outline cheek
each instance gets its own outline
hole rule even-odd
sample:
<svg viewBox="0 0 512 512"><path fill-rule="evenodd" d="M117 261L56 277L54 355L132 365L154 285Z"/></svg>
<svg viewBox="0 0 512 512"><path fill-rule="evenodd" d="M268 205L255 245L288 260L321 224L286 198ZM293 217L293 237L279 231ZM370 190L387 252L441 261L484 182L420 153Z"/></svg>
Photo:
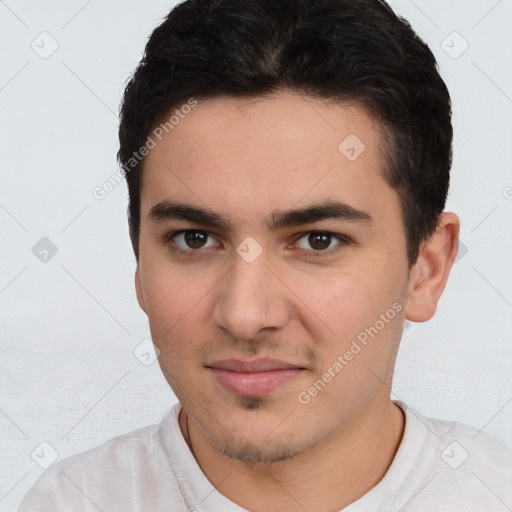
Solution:
<svg viewBox="0 0 512 512"><path fill-rule="evenodd" d="M317 317L333 335L340 336L349 335L370 317L375 306L372 302L378 299L372 293L371 286L365 280L363 273L355 272L338 272L320 278L312 278L302 283L302 290L298 291L299 296L305 297L304 304L314 312Z"/></svg>
<svg viewBox="0 0 512 512"><path fill-rule="evenodd" d="M144 295L148 306L148 314L153 340L160 350L165 350L172 345L176 345L175 350L181 347L175 343L175 339L186 339L197 330L199 325L203 325L208 318L204 311L208 291L215 285L213 280L211 284L206 275L199 281L176 266L152 264L143 276ZM184 342L181 346L188 346Z"/></svg>
<svg viewBox="0 0 512 512"><path fill-rule="evenodd" d="M400 295L402 279L401 271L395 263L381 261L366 265L362 263L345 271L337 269L321 278L312 276L302 282L296 294L303 298L303 318L309 313L311 324L321 322L327 343L332 345L333 350L339 350L348 344L367 328L372 326L391 309L391 313L386 318L393 316L392 321L387 322L385 331L389 331L389 335L395 335L395 324L399 323L396 313L397 305L400 301ZM389 329L391 323L393 328ZM388 337L384 335L379 338Z"/></svg>
<svg viewBox="0 0 512 512"><path fill-rule="evenodd" d="M322 399L316 402L319 408L326 405L333 411L344 411L346 407L361 408L369 398L373 396L382 381L386 382L389 368L391 367L401 334L402 314L402 307L399 300L399 287L392 268L385 279L377 269L373 273L367 268L359 271L354 270L330 279L328 283L317 281L316 285L304 286L304 293L308 290L307 302L325 327L322 336L314 338L314 348L321 356L321 363L312 379L312 388L316 386L315 382L329 382L322 390ZM375 275L380 275L380 281L376 282ZM345 397L340 402L340 396Z"/></svg>

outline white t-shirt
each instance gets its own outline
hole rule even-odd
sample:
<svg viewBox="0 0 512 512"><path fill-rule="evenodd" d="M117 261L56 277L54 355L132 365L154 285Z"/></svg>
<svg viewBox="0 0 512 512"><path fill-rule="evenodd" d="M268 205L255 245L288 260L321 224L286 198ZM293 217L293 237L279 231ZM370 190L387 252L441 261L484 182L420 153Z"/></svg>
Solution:
<svg viewBox="0 0 512 512"><path fill-rule="evenodd" d="M115 438L93 449L67 458L49 468L28 492L18 512L248 512L217 491L201 470L184 439L178 424L179 402L169 410L160 425L152 425ZM512 508L512 449L502 441L474 428L460 423L426 418L399 401L394 401L405 413L406 422L403 439L389 469L379 483L358 500L345 508L342 512L510 512Z"/></svg>

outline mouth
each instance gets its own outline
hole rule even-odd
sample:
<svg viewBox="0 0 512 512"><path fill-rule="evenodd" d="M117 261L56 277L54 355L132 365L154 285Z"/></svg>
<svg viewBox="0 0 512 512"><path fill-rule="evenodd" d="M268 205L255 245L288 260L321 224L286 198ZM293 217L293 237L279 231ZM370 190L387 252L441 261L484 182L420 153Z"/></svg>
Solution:
<svg viewBox="0 0 512 512"><path fill-rule="evenodd" d="M251 361L244 361L233 359L229 359L216 361L206 366L213 374L217 381L229 392L239 396L248 396L253 397L265 395L296 378L304 372L306 368L275 359L265 358Z"/></svg>

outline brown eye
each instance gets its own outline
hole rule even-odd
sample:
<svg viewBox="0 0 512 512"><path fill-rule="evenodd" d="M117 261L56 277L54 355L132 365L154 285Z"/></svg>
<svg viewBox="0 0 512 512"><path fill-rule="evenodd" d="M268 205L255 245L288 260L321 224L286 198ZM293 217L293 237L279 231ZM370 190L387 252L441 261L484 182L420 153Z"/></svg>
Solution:
<svg viewBox="0 0 512 512"><path fill-rule="evenodd" d="M347 245L350 245L350 239L343 235L324 231L310 231L312 232L304 233L296 242L295 246L310 253L310 255L325 255L333 253L337 250L342 248Z"/></svg>
<svg viewBox="0 0 512 512"><path fill-rule="evenodd" d="M310 246L313 250L322 250L327 249L330 245L332 240L332 236L328 233L324 233L316 232L317 233L312 233L308 235L308 242Z"/></svg>
<svg viewBox="0 0 512 512"><path fill-rule="evenodd" d="M186 231L183 235L185 244L192 249L199 249L203 247L207 243L208 239L208 233L201 231Z"/></svg>
<svg viewBox="0 0 512 512"><path fill-rule="evenodd" d="M201 250L211 249L220 245L209 232L200 230L184 230L178 232L170 233L165 236L166 243L170 244L170 248L176 246L183 251L187 251L191 253L195 251L199 252Z"/></svg>

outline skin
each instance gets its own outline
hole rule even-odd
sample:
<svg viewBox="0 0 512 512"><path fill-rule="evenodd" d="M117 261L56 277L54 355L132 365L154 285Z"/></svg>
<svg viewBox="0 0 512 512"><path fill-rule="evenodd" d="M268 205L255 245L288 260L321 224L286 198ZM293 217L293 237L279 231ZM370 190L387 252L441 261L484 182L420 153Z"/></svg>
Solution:
<svg viewBox="0 0 512 512"><path fill-rule="evenodd" d="M418 261L410 268L407 259L405 233L398 195L382 178L381 128L361 106L329 102L282 90L264 98L218 98L203 100L145 157L141 195L140 253L135 279L138 302L148 316L162 371L181 403L180 428L205 476L229 499L252 511L338 510L355 501L378 483L390 466L405 430L403 413L390 399L391 381L404 319L420 322L432 318L457 252L459 221L453 213L442 213L437 231L422 245ZM304 368L294 378L266 395L250 398L233 394L221 386L207 365L219 359L253 360L262 357L276 358ZM342 202L371 216L371 221L331 218L270 229L268 223L280 212L332 201ZM313 386L366 327L372 326L395 304L401 310L305 405L297 397ZM230 226L217 227L181 219L155 221L147 217L152 207L165 200L208 209L229 222ZM349 134L354 134L365 144L365 151L351 162L337 148ZM247 236L256 240L263 252L250 264L235 250ZM192 250L183 236L172 234L181 230L208 231L201 240L206 245ZM307 236L312 230L333 233L324 250Z"/></svg>

